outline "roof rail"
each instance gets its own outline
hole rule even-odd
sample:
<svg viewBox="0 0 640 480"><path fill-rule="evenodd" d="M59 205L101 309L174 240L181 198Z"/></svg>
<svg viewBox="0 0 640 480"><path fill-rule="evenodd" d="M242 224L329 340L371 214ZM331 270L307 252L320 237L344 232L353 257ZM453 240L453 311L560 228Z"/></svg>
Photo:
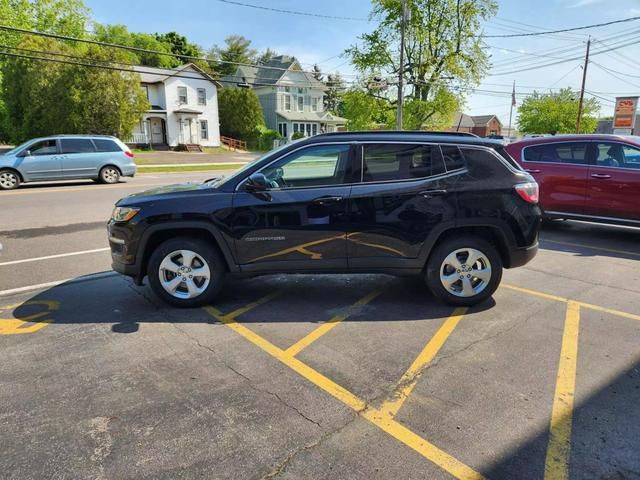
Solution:
<svg viewBox="0 0 640 480"><path fill-rule="evenodd" d="M323 133L317 136L328 136L351 135L369 135L392 134L418 135L425 134L423 135L444 136L469 137L479 138L479 136L475 134L467 132L436 131L410 130L404 130L400 131L396 130L368 130L364 131L347 131Z"/></svg>

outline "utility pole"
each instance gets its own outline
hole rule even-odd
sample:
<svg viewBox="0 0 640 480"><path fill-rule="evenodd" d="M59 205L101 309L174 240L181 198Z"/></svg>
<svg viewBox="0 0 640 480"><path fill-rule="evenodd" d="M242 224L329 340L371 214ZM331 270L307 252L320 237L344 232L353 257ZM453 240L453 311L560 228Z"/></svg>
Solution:
<svg viewBox="0 0 640 480"><path fill-rule="evenodd" d="M407 0L402 0L401 36L400 49L400 57L398 77L398 90L397 107L396 126L397 130L403 130L403 85L404 63L405 37L405 30L407 19Z"/></svg>
<svg viewBox="0 0 640 480"><path fill-rule="evenodd" d="M590 46L591 41L589 35L587 46L585 60L583 71L582 85L581 88L579 103L577 122L576 129L576 133L580 133L581 120L583 108L583 104L587 71L588 64L589 60Z"/></svg>
<svg viewBox="0 0 640 480"><path fill-rule="evenodd" d="M510 111L509 122L508 130L509 134L509 137L512 137L512 118L513 108L516 104L515 85L515 81L514 79L513 85L512 98Z"/></svg>

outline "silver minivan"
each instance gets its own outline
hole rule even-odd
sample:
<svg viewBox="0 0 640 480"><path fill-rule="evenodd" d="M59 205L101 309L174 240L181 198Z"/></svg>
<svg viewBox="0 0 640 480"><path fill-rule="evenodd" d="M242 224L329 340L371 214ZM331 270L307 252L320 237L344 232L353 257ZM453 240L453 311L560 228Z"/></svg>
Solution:
<svg viewBox="0 0 640 480"><path fill-rule="evenodd" d="M133 159L134 155L128 147L116 137L96 135L56 135L30 140L0 156L0 190L8 190L18 188L21 183L55 180L90 179L103 183L113 184L118 182L121 176L133 177L136 172L136 166Z"/></svg>

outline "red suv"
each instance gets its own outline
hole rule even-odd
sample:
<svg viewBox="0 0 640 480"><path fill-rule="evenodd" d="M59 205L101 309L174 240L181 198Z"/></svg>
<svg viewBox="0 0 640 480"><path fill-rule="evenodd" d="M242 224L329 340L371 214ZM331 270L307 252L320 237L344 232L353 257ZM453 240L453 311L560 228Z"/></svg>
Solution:
<svg viewBox="0 0 640 480"><path fill-rule="evenodd" d="M608 135L566 135L527 139L505 146L508 153L528 172L534 176L540 187L540 203L546 217L582 220L640 226L640 137Z"/></svg>

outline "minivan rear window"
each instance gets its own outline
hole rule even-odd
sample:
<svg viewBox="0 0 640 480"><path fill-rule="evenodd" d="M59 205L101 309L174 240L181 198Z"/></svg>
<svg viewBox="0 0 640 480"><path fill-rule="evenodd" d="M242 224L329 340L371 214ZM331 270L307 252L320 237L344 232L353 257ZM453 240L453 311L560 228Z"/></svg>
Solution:
<svg viewBox="0 0 640 480"><path fill-rule="evenodd" d="M96 147L98 152L121 152L122 148L112 140L106 139L94 139L93 141Z"/></svg>
<svg viewBox="0 0 640 480"><path fill-rule="evenodd" d="M61 149L63 154L84 153L92 153L96 151L94 145L90 139L61 139Z"/></svg>

